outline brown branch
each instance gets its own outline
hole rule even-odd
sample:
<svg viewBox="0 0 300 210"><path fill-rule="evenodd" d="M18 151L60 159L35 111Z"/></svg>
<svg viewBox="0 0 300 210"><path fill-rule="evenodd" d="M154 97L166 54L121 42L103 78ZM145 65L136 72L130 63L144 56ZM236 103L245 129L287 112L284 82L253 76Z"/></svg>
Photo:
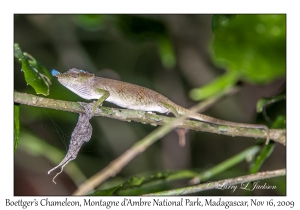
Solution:
<svg viewBox="0 0 300 210"><path fill-rule="evenodd" d="M95 116L99 116L111 118L129 122L132 121L150 124L155 126L170 123L174 118L147 112L134 110L103 107L103 106L98 108ZM238 136L258 138L265 138L266 134L264 130L237 127L233 126L226 126L225 131L223 125L221 130L220 126L204 122L192 120L186 120L177 125L177 127L182 128L198 131L214 133L231 136ZM80 105L76 102L74 102L59 100L46 98L24 93L16 92L14 94L14 102L27 105L66 111L78 113L84 113L84 111ZM270 139L281 144L285 145L286 139L286 129L270 129Z"/></svg>
<svg viewBox="0 0 300 210"><path fill-rule="evenodd" d="M219 128L215 126L197 121L185 120L188 116L183 116L176 119L154 114L147 113L142 111L138 111L122 109L116 109L105 107L101 107L97 111L96 115L127 121L133 120L138 122L154 124L155 125L165 125L154 131L141 140L112 162L109 165L82 184L74 194L79 195L85 194L104 181L108 178L116 174L129 162L135 157L146 149L152 144L163 136L175 127L179 127L189 129L198 130L216 133L220 132ZM66 110L80 113L84 112L78 103L49 99L16 92L15 95L15 102L48 108L54 108L62 110ZM219 98L233 91L228 91L204 101L190 110L193 112L197 112L219 100ZM222 129L223 134L232 135L240 135L236 133L238 128L226 127L224 132L224 125ZM259 134L257 129L249 129L255 131L253 135L262 135L263 138L265 134Z"/></svg>

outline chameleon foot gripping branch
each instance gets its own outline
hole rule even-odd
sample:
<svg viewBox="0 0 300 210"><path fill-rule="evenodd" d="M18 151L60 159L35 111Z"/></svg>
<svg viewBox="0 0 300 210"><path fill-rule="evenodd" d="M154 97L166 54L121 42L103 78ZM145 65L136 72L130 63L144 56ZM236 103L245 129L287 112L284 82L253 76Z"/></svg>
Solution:
<svg viewBox="0 0 300 210"><path fill-rule="evenodd" d="M71 138L68 151L65 157L61 162L60 164L48 171L48 175L49 174L54 170L60 167L61 167L61 170L54 176L53 181L56 185L55 179L63 170L63 169L68 163L76 158L78 153L80 149L84 143L89 141L91 137L92 133L92 127L89 121L92 116L92 112L93 104L86 104L79 102L78 103L85 109L85 113L81 113L79 114L79 118L76 126L71 136Z"/></svg>

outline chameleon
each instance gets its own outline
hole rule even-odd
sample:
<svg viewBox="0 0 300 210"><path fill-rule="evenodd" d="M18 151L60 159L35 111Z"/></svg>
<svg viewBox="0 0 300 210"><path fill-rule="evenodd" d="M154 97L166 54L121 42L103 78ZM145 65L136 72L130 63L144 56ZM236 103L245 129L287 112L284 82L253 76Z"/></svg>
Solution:
<svg viewBox="0 0 300 210"><path fill-rule="evenodd" d="M150 112L167 113L173 113L177 118L181 115L185 115L189 118L208 123L224 126L233 126L245 128L262 129L266 131L266 144L268 144L270 137L270 133L269 129L266 125L254 124L249 124L232 122L211 117L200 113L194 113L187 109L178 105L170 100L168 98L157 92L148 88L133 84L121 81L96 76L93 74L83 70L73 68L64 73L61 73L56 70L52 70L51 74L56 77L61 84L82 98L89 100L96 99L93 107L92 114L93 115L98 107L105 101L115 104L121 107L134 110L138 110Z"/></svg>

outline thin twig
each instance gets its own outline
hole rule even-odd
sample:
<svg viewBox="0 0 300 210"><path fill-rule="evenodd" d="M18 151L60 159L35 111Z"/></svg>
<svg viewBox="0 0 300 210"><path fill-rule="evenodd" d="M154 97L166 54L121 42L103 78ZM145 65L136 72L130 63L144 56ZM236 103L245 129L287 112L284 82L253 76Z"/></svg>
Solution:
<svg viewBox="0 0 300 210"><path fill-rule="evenodd" d="M286 174L286 169L280 169L278 170L262 172L257 173L238 177L211 182L188 187L180 188L172 190L159 192L155 193L147 194L144 196L160 196L165 195L163 196L178 195L183 195L195 193L213 189L219 189L225 186L227 187L234 186L240 184L241 184L240 188L243 189L250 190L254 188L244 188L248 185L245 183L266 179L283 176L287 175Z"/></svg>
<svg viewBox="0 0 300 210"><path fill-rule="evenodd" d="M220 163L209 169L202 172L189 181L189 183L193 185L198 184L201 182L203 182L218 174L239 163L246 159L253 157L255 154L259 152L261 147L257 145L250 147L243 151L231 157Z"/></svg>

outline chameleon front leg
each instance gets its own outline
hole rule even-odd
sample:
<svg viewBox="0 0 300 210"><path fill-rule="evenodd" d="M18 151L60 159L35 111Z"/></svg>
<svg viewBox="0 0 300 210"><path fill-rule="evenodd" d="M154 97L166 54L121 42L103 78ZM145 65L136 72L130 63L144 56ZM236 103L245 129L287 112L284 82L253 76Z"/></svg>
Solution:
<svg viewBox="0 0 300 210"><path fill-rule="evenodd" d="M102 89L97 89L97 90L101 95L101 97L96 101L94 101L94 104L92 110L92 116L94 115L97 108L102 105L102 104L110 95L111 94L107 91Z"/></svg>

